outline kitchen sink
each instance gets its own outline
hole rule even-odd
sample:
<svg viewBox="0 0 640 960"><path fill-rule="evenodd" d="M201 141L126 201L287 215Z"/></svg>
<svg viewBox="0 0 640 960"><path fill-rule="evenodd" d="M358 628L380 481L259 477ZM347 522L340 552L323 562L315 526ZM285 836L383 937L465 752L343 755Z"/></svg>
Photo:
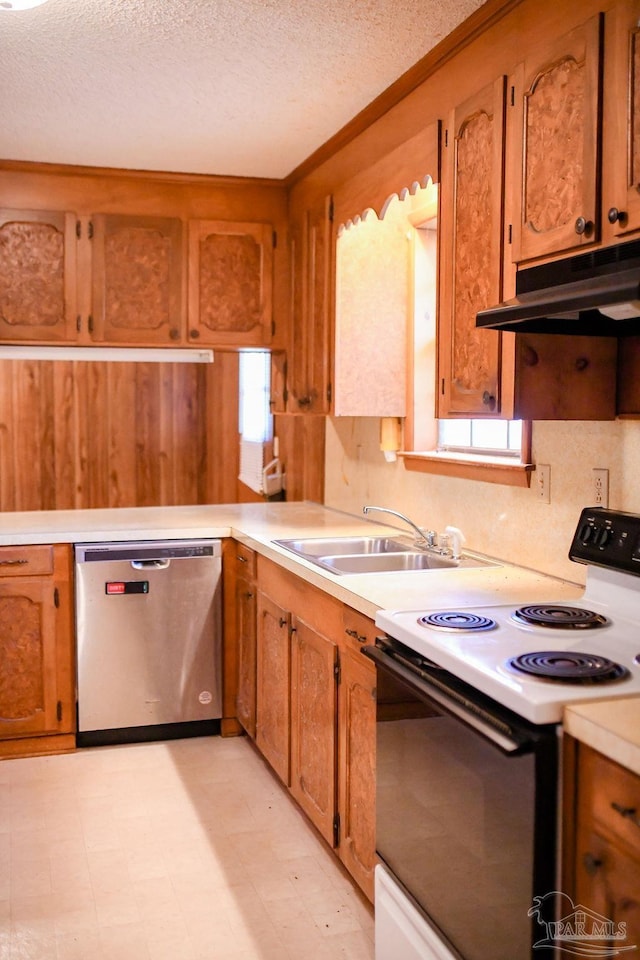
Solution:
<svg viewBox="0 0 640 960"><path fill-rule="evenodd" d="M414 546L410 538L364 537L348 538L323 538L275 540L276 544L335 574L354 574L446 569L466 569L476 567L495 566L494 562L465 553L458 559Z"/></svg>

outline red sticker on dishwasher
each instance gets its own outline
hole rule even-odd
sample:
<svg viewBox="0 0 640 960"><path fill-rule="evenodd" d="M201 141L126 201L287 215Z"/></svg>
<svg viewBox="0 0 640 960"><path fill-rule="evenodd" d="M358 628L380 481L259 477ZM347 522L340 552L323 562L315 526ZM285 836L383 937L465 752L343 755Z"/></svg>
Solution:
<svg viewBox="0 0 640 960"><path fill-rule="evenodd" d="M107 594L125 594L125 583L121 581L117 582L107 582L105 585L105 590Z"/></svg>

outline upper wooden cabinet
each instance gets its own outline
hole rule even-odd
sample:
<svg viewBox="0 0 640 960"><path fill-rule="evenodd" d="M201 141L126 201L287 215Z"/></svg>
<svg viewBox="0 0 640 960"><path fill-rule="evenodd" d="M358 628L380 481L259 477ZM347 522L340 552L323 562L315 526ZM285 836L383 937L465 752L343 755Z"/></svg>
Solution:
<svg viewBox="0 0 640 960"><path fill-rule="evenodd" d="M509 419L569 419L602 420L615 418L616 338L515 334L475 328L476 312L509 296L508 285L513 283L513 268L503 276L504 173L504 129L505 81L502 77L451 112L444 144L440 241L441 263L438 329L438 417L501 417Z"/></svg>
<svg viewBox="0 0 640 960"><path fill-rule="evenodd" d="M92 237L92 305L89 324L91 340L119 343L151 344L157 346L178 344L183 337L182 280L182 224L179 219L114 215L93 215L86 228Z"/></svg>
<svg viewBox="0 0 640 960"><path fill-rule="evenodd" d="M598 240L600 233L598 218L598 163L600 139L599 118L600 60L602 17L598 15L567 34L555 39L548 39L517 68L510 84L510 108L508 119L510 131L509 169L514 171L513 229L512 260L518 263L563 252Z"/></svg>
<svg viewBox="0 0 640 960"><path fill-rule="evenodd" d="M272 340L272 303L274 230L270 224L199 220L189 223L189 284L188 337L190 343L197 344L237 347L266 346Z"/></svg>
<svg viewBox="0 0 640 960"><path fill-rule="evenodd" d="M501 333L475 329L477 311L499 302L501 295L505 78L501 77L455 109L450 116L445 137L440 219L441 282L438 334L438 416L499 416L501 405L500 380Z"/></svg>
<svg viewBox="0 0 640 960"><path fill-rule="evenodd" d="M607 41L612 54L606 57L604 91L604 136L606 148L603 153L603 187L602 191L603 229L605 239L624 239L626 234L640 229L640 0L622 0L609 15Z"/></svg>
<svg viewBox="0 0 640 960"><path fill-rule="evenodd" d="M76 296L77 262L76 215L70 212L56 212L2 209L0 213L0 339L5 341L42 340L53 342L72 341L76 336Z"/></svg>
<svg viewBox="0 0 640 960"><path fill-rule="evenodd" d="M289 340L287 371L287 412L325 414L330 410L330 362L332 267L332 199L325 197L310 205L292 219L290 227L291 299L291 330Z"/></svg>

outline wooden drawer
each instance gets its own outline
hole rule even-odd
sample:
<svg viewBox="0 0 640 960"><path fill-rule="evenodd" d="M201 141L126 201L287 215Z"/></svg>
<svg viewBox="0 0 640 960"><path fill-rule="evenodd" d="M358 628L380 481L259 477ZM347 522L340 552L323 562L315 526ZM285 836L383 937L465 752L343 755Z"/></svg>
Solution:
<svg viewBox="0 0 640 960"><path fill-rule="evenodd" d="M640 777L594 750L580 744L581 766L580 765L579 802L578 816L580 821L586 823L590 818L613 837L624 841L625 845L640 854Z"/></svg>
<svg viewBox="0 0 640 960"><path fill-rule="evenodd" d="M344 632L341 638L341 643L354 650L360 649L365 645L374 645L376 636L381 632L375 625L373 621L359 612L345 606L343 609L343 614Z"/></svg>
<svg viewBox="0 0 640 960"><path fill-rule="evenodd" d="M255 579L257 566L256 559L257 555L255 551L240 542L235 542L235 556L237 564L237 570L239 574L242 574L249 579Z"/></svg>
<svg viewBox="0 0 640 960"><path fill-rule="evenodd" d="M11 577L26 577L52 574L54 562L53 549L52 545L26 545L28 546L0 547L0 578Z"/></svg>

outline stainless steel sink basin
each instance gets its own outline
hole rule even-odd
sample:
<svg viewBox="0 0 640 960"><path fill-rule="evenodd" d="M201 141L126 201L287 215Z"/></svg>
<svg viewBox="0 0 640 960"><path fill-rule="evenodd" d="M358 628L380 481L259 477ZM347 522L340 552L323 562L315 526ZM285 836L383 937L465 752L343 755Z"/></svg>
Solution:
<svg viewBox="0 0 640 960"><path fill-rule="evenodd" d="M410 538L370 537L349 537L345 538L286 539L273 541L281 546L307 558L322 556L333 556L363 554L383 554L394 552L412 550L412 542Z"/></svg>
<svg viewBox="0 0 640 960"><path fill-rule="evenodd" d="M463 569L496 565L491 561L467 554L456 560L429 550L423 550L413 545L410 538L399 538L375 537L321 538L277 540L273 542L335 574L354 574L446 569Z"/></svg>

